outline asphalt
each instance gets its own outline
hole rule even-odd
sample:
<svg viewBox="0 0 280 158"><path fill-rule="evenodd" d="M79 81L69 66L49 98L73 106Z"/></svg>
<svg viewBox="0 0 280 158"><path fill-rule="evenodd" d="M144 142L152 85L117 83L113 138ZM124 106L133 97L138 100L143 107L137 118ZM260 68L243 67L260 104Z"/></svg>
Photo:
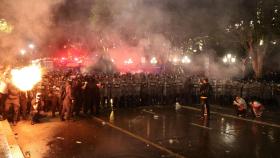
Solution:
<svg viewBox="0 0 280 158"><path fill-rule="evenodd" d="M119 158L134 157L138 158L147 157L162 157L162 155L168 155L164 152L156 149L145 143L116 130L105 124L100 123L92 118L85 118L75 121L70 121L62 122L58 119L43 120L46 121L39 124L31 125L29 121L23 121L13 128L14 132L18 135L18 141L26 157L43 158L89 158L93 157L100 158Z"/></svg>
<svg viewBox="0 0 280 158"><path fill-rule="evenodd" d="M201 120L199 106L195 105L193 106L183 106L177 110L172 106L155 106L124 108L102 111L98 117L85 117L70 121L62 122L57 118L51 118L49 117L39 124L31 125L29 121L20 121L17 126L12 127L14 134L21 149L26 157L42 158L87 158L96 157L100 158L123 157L150 157L154 158L161 157L166 157L209 158L213 157L217 158L230 157L234 158L238 157L243 158L271 158L280 157L278 152L280 144L280 120L276 112L270 114L268 110L262 118L256 119L249 115L244 118L235 116L233 109L213 106L210 120Z"/></svg>
<svg viewBox="0 0 280 158"><path fill-rule="evenodd" d="M280 144L280 125L275 123L270 123L263 120L255 119L250 117L244 118L229 114L213 111L210 120L199 120L200 112L199 107L182 107L180 110L176 111L174 107L166 107L156 106L137 109L115 111L114 114L115 117L113 123L117 126L132 132L156 143L180 155L187 157L266 157L279 157L278 151L278 147ZM110 116L108 113L107 116L102 119L110 121ZM279 120L273 120L273 122L279 122Z"/></svg>

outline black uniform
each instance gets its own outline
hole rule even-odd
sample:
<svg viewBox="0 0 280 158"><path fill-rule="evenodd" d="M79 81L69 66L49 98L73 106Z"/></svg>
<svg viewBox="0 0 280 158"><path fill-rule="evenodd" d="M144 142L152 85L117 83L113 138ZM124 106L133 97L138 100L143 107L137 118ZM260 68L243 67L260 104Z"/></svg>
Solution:
<svg viewBox="0 0 280 158"><path fill-rule="evenodd" d="M96 80L93 80L93 95L92 93L93 97L93 106L92 104L95 114L99 114L100 102L100 90L98 86L97 87L97 83Z"/></svg>
<svg viewBox="0 0 280 158"><path fill-rule="evenodd" d="M13 116L13 122L15 123L17 122L19 113L20 105L19 91L16 87L9 83L7 87L8 89L8 94L7 98L5 102L5 109L4 118L6 118L10 108L12 107L14 111Z"/></svg>
<svg viewBox="0 0 280 158"><path fill-rule="evenodd" d="M82 108L82 82L80 80L76 80L75 82L74 80L73 89L73 96L74 98L73 111L75 114L75 116L79 116L81 108Z"/></svg>
<svg viewBox="0 0 280 158"><path fill-rule="evenodd" d="M25 119L27 118L27 110L28 96L27 92L20 92L20 108L21 114L24 120Z"/></svg>
<svg viewBox="0 0 280 158"><path fill-rule="evenodd" d="M200 88L200 92L201 106L202 104L201 109L201 117L204 117L205 110L206 108L207 115L209 120L210 116L210 111L209 100L213 90L212 91L212 86L209 84L207 79L204 79L203 83Z"/></svg>

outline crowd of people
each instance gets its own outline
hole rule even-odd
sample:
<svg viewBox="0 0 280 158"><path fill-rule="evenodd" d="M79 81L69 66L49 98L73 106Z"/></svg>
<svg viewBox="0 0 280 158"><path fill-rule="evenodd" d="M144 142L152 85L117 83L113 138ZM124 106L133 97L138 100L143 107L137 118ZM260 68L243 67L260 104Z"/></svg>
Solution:
<svg viewBox="0 0 280 158"><path fill-rule="evenodd" d="M199 104L201 100L203 86L203 82L207 82L211 87L211 94L205 94L207 98L207 104L209 110L209 102L212 104L218 104L224 106L232 105L232 103L236 98L235 105L239 101L235 96L241 97L249 103L250 101L257 100L268 106L276 105L280 105L279 96L279 84L274 83L251 81L224 80L210 79L206 79L199 76L188 76L184 74L166 74L162 73L144 74L146 73L132 74L128 73L124 74L105 74L101 73L85 74L75 71L52 71L44 75L41 82L30 91L23 92L18 90L13 84L7 82L7 90L0 93L1 95L0 113L3 119L10 118L15 125L19 119L26 119L30 118L32 124L39 122L41 117L46 117L48 112L52 117L56 117L57 113L62 121L68 120L74 117L79 117L81 114L86 115L98 115L101 109L156 105L174 105L176 102L182 104ZM206 113L210 114L208 109Z"/></svg>

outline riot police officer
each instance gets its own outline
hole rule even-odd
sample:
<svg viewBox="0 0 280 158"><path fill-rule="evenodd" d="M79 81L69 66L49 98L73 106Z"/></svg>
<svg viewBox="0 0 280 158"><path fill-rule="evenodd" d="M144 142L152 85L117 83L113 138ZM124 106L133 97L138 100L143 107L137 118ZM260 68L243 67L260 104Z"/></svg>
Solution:
<svg viewBox="0 0 280 158"><path fill-rule="evenodd" d="M66 118L67 120L70 119L72 112L73 97L72 92L72 86L71 81L67 81L66 83L65 90L65 96L63 100L62 106L61 119L63 122L65 119L64 117L66 112Z"/></svg>
<svg viewBox="0 0 280 158"><path fill-rule="evenodd" d="M20 100L19 95L20 91L11 83L8 83L7 86L8 91L8 95L7 98L5 102L5 106L4 119L7 118L8 113L11 107L13 108L13 124L16 125L18 119L20 106Z"/></svg>

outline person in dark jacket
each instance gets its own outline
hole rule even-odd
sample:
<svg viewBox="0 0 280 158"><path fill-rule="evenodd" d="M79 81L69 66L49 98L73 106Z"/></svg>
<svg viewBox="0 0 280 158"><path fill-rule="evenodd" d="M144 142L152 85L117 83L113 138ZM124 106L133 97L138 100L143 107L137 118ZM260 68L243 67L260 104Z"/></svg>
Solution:
<svg viewBox="0 0 280 158"><path fill-rule="evenodd" d="M36 123L39 123L41 118L46 117L46 115L43 109L44 109L44 104L45 106L43 99L42 100L42 95L39 91L38 93L37 91L36 96L33 100L32 98L31 105L31 112L30 110L31 118L31 123L32 125Z"/></svg>
<svg viewBox="0 0 280 158"><path fill-rule="evenodd" d="M206 113L207 119L211 118L210 117L210 110L209 101L210 97L212 94L212 87L209 83L207 78L206 78L202 80L202 84L200 88L200 92L201 108L201 118L204 118Z"/></svg>
<svg viewBox="0 0 280 158"><path fill-rule="evenodd" d="M8 95L6 100L5 101L5 106L4 119L7 118L8 113L11 107L13 108L13 123L15 126L18 120L20 105L20 94L19 96L20 91L13 85L11 84L13 83L8 83L7 87L8 89Z"/></svg>

